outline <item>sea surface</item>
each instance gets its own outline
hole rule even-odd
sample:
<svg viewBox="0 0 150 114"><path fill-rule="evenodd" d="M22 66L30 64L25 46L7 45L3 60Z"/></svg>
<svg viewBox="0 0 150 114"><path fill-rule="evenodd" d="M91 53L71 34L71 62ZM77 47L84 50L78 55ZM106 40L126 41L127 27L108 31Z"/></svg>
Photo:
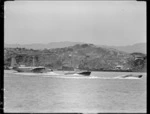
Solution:
<svg viewBox="0 0 150 114"><path fill-rule="evenodd" d="M34 113L35 112L53 113L65 112L72 113L72 112L77 113L118 113L146 113L147 105L146 103L147 99L146 93L147 95L147 73L121 72L92 72L91 76L71 75L62 75L66 72L53 72L46 74L21 73L17 73L13 71L4 71L4 112L21 112ZM144 76L140 79L136 78L125 79L117 78L115 77L126 75L128 74L141 74Z"/></svg>

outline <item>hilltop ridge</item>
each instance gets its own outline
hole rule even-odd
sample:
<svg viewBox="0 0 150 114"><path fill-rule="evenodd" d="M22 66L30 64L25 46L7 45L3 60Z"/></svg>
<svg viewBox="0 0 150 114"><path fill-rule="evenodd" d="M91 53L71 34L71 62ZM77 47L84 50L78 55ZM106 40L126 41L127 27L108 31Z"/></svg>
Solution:
<svg viewBox="0 0 150 114"><path fill-rule="evenodd" d="M6 44L4 45L6 49L7 48L18 48L16 47L20 48L35 49L41 50L46 49L62 48L70 46L73 46L77 44L86 44L82 42L74 42L64 41L62 42L53 42L45 44L40 43L28 44ZM146 53L146 43L136 43L136 44L124 46L113 46L99 45L95 45L99 47L110 48L115 49L121 51L123 51L129 53L138 52L147 54Z"/></svg>

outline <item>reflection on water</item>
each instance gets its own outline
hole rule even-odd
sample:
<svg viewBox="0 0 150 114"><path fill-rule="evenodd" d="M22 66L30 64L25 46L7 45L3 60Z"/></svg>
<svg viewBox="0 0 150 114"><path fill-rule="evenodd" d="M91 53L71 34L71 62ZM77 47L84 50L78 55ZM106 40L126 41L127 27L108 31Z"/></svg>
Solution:
<svg viewBox="0 0 150 114"><path fill-rule="evenodd" d="M56 72L50 75L26 75L18 74L10 72L5 72L4 85L5 89L4 96L5 96L4 103L4 107L6 112L52 112L50 113L57 112L81 112L85 113L89 112L93 113L108 112L146 112L146 73L140 73L118 72L92 72L91 76L87 77L75 75L63 75L62 76L63 72ZM116 79L113 77L124 75L126 74L141 74L144 76L140 79Z"/></svg>

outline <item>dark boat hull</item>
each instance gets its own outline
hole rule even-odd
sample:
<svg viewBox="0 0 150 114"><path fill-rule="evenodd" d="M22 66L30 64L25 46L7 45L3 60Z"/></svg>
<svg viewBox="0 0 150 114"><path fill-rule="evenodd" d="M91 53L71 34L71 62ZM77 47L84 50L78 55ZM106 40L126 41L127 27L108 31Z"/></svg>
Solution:
<svg viewBox="0 0 150 114"><path fill-rule="evenodd" d="M127 76L123 76L123 78L133 77L137 78L141 78L143 76L141 75L125 75Z"/></svg>
<svg viewBox="0 0 150 114"><path fill-rule="evenodd" d="M136 75L128 74L130 75L119 76L115 78L124 79L137 78L142 78L143 75Z"/></svg>
<svg viewBox="0 0 150 114"><path fill-rule="evenodd" d="M78 74L86 76L88 76L92 73L89 71L85 71L77 73Z"/></svg>
<svg viewBox="0 0 150 114"><path fill-rule="evenodd" d="M69 72L64 74L67 75L78 74L81 75L88 76L92 73L89 71L81 71L79 72Z"/></svg>

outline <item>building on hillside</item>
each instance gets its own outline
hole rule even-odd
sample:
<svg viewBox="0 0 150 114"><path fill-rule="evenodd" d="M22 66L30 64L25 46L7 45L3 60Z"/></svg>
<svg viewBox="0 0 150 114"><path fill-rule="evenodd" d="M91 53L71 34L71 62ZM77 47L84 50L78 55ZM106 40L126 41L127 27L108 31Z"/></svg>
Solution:
<svg viewBox="0 0 150 114"><path fill-rule="evenodd" d="M135 55L134 58L136 60L145 60L146 57L141 56L139 55Z"/></svg>
<svg viewBox="0 0 150 114"><path fill-rule="evenodd" d="M145 60L146 59L146 55L139 53L136 53L132 54L134 58L134 60Z"/></svg>

